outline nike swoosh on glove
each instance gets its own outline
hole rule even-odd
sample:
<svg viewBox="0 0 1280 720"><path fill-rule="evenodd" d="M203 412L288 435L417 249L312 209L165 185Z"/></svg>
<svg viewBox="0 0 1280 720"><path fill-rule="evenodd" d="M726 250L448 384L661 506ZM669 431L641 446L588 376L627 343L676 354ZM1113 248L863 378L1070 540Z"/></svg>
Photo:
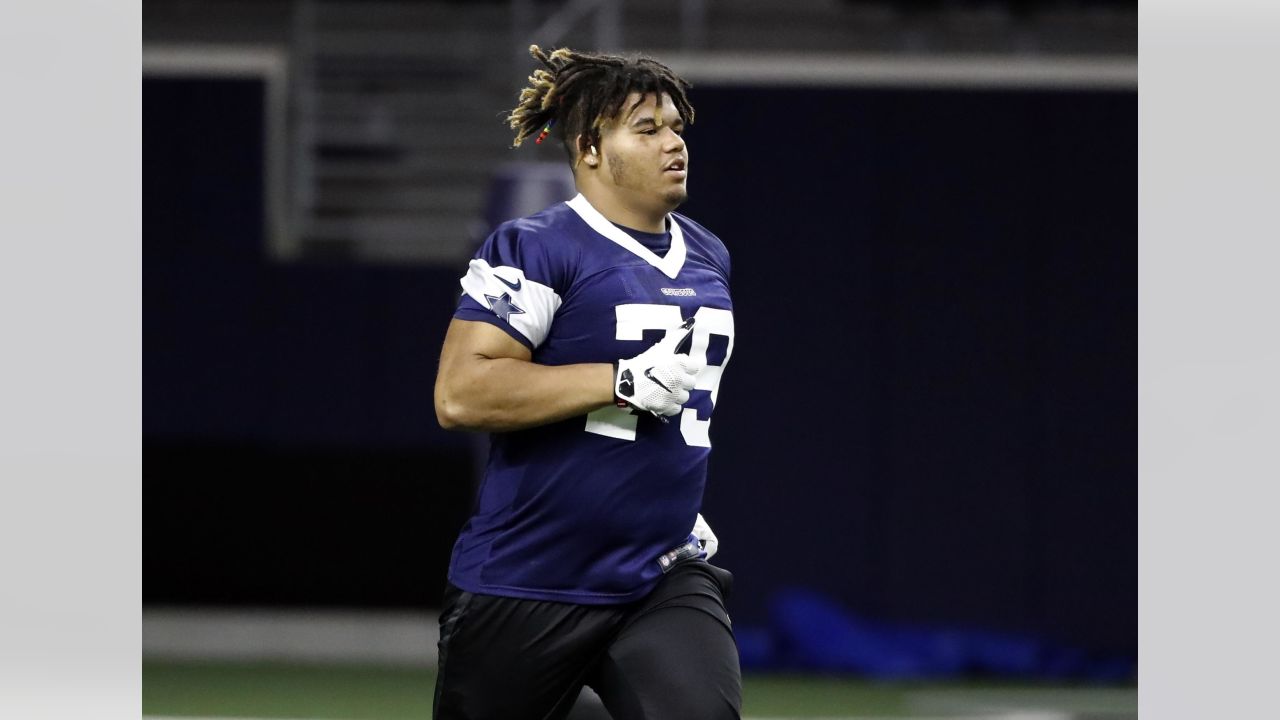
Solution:
<svg viewBox="0 0 1280 720"><path fill-rule="evenodd" d="M615 395L620 406L628 406L647 411L660 418L678 414L688 399L698 374L703 369L703 363L692 359L687 353L677 353L676 349L692 334L694 319L690 318L677 328L669 330L664 338L642 353L632 358L617 361L615 371Z"/></svg>
<svg viewBox="0 0 1280 720"><path fill-rule="evenodd" d="M700 512L697 516L695 524L692 530L692 534L702 543L705 554L705 559L709 560L718 551L718 539Z"/></svg>

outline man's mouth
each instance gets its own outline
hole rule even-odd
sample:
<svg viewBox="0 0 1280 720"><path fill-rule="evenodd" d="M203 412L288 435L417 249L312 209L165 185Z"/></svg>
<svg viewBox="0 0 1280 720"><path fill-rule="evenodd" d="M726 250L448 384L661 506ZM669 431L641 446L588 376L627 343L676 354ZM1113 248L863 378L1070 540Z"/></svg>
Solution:
<svg viewBox="0 0 1280 720"><path fill-rule="evenodd" d="M673 161L664 167L664 172L676 174L681 177L684 177L686 173L686 162L682 159Z"/></svg>

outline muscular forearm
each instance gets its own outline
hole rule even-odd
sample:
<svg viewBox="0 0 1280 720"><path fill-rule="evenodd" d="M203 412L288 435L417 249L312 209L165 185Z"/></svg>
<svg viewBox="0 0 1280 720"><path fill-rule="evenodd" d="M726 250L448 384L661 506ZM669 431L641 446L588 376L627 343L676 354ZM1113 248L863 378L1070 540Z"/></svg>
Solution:
<svg viewBox="0 0 1280 720"><path fill-rule="evenodd" d="M474 356L443 373L435 388L435 401L438 419L444 428L489 431L509 431L542 425L587 413L613 403L613 368L605 363L547 366L516 358L491 358Z"/></svg>

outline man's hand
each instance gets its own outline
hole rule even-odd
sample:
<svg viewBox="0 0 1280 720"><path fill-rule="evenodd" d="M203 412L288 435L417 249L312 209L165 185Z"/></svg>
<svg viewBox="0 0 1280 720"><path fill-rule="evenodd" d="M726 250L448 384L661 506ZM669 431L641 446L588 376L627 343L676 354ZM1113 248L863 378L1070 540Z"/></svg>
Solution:
<svg viewBox="0 0 1280 720"><path fill-rule="evenodd" d="M704 558L708 560L714 555L718 549L718 539L700 512L697 516L695 524L692 530L692 534L703 544L703 549L706 554Z"/></svg>
<svg viewBox="0 0 1280 720"><path fill-rule="evenodd" d="M698 374L702 369L702 363L691 359L687 351L678 354L677 349L691 335L694 319L690 318L677 328L671 329L663 339L636 357L618 361L615 376L615 393L620 403L649 412L660 418L678 414L688 399Z"/></svg>

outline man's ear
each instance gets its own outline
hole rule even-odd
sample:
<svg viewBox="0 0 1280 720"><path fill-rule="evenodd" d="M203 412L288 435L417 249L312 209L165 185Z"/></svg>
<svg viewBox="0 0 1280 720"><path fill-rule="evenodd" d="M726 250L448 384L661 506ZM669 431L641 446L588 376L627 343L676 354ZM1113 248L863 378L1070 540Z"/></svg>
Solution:
<svg viewBox="0 0 1280 720"><path fill-rule="evenodd" d="M593 168L598 166L600 161L598 150L586 135L579 134L575 140L578 153L579 162L584 162L589 166Z"/></svg>

